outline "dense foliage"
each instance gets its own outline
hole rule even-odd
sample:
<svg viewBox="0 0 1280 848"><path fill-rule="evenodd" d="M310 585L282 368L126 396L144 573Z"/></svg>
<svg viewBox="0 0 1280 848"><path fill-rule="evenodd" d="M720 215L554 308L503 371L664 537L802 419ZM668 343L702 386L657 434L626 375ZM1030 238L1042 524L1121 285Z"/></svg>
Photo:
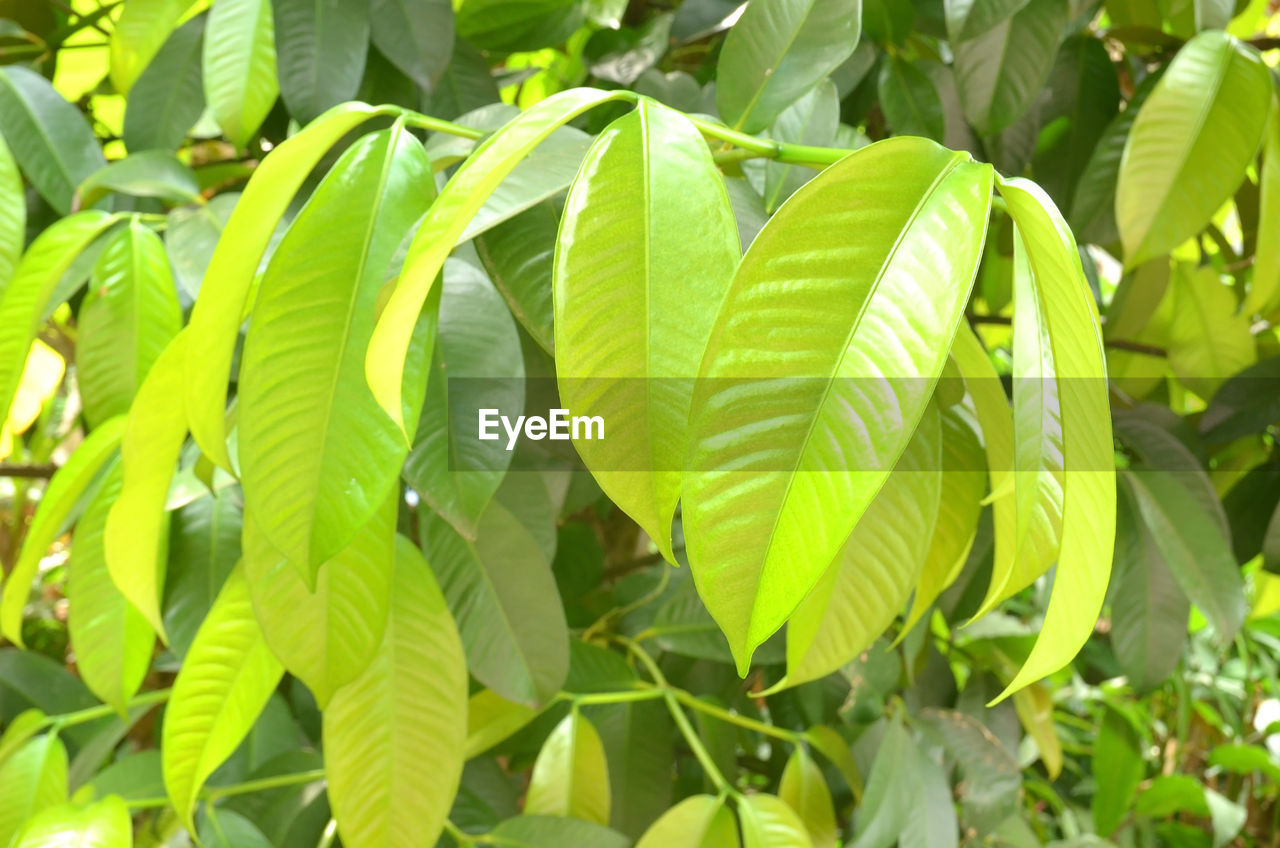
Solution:
<svg viewBox="0 0 1280 848"><path fill-rule="evenodd" d="M1279 846L1280 842L1280 499L1280 339L1272 323L1280 314L1280 12L1268 0L493 0L0 0L0 634L0 847L151 845L592 848Z"/></svg>

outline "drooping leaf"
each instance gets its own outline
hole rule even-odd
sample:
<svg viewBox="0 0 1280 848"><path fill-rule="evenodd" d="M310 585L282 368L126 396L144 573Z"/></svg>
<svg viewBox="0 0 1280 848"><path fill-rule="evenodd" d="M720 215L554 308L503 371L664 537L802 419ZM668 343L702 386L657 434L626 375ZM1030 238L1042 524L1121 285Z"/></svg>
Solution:
<svg viewBox="0 0 1280 848"><path fill-rule="evenodd" d="M37 573L39 565L83 494L116 450L125 430L125 419L121 417L107 421L90 432L77 449L49 481L27 531L19 558L8 575L0 602L0 629L8 640L18 646L23 646L22 629L23 615L31 584Z"/></svg>
<svg viewBox="0 0 1280 848"><path fill-rule="evenodd" d="M153 150L133 154L111 163L90 175L77 189L80 206L93 207L112 192L139 197L156 198L170 205L203 203L195 173L174 154L167 151Z"/></svg>
<svg viewBox="0 0 1280 848"><path fill-rule="evenodd" d="M1108 707L1093 747L1093 775L1097 785L1090 807L1098 834L1110 835L1124 820L1135 792L1145 773L1142 756L1142 743L1130 720L1114 709Z"/></svg>
<svg viewBox="0 0 1280 848"><path fill-rule="evenodd" d="M899 839L899 848L957 848L959 827L948 771L927 752L918 748L914 753L916 773L920 782L916 814L909 818Z"/></svg>
<svg viewBox="0 0 1280 848"><path fill-rule="evenodd" d="M366 135L346 151L293 222L263 275L243 352L239 396L239 454L247 510L254 514L258 528L310 585L319 566L342 550L382 503L406 455L406 447L394 424L382 413L363 380L364 351L373 330L377 302L387 266L404 235L425 210L432 192L430 166L420 144L401 128ZM299 332L299 315L311 315L305 332ZM410 398L422 390L416 387L405 393Z"/></svg>
<svg viewBox="0 0 1280 848"><path fill-rule="evenodd" d="M467 714L467 738L464 757L469 760L483 753L504 740L531 722L539 714L532 708L506 700L491 690L484 689L469 697Z"/></svg>
<svg viewBox="0 0 1280 848"><path fill-rule="evenodd" d="M116 794L85 806L66 804L46 809L29 819L13 844L16 848L131 848L133 841L133 824L126 802Z"/></svg>
<svg viewBox="0 0 1280 848"><path fill-rule="evenodd" d="M611 795L604 749L596 728L575 709L559 723L545 742L534 765L524 807L526 814L565 816L604 825L609 823Z"/></svg>
<svg viewBox="0 0 1280 848"><path fill-rule="evenodd" d="M123 9L112 30L110 41L110 78L115 90L122 94L127 94L134 82L149 64L176 27L183 14L194 0L136 0Z"/></svg>
<svg viewBox="0 0 1280 848"><path fill-rule="evenodd" d="M783 110L851 56L860 36L861 0L783 0L747 7L726 38L717 65L716 105L722 118L733 128L756 133L768 127Z"/></svg>
<svg viewBox="0 0 1280 848"><path fill-rule="evenodd" d="M739 822L743 838L743 848L811 848L813 844L803 822L791 806L776 796L765 794L750 794L737 804Z"/></svg>
<svg viewBox="0 0 1280 848"><path fill-rule="evenodd" d="M1248 313L1238 312L1238 303L1231 287L1210 267L1192 268L1179 264L1171 277L1172 317L1167 330L1167 344L1169 364L1180 381L1204 398L1209 399L1225 379L1239 373L1256 362L1257 356Z"/></svg>
<svg viewBox="0 0 1280 848"><path fill-rule="evenodd" d="M201 844L210 848L271 848L272 844L250 820L235 812L209 805L202 812L197 821L197 831Z"/></svg>
<svg viewBox="0 0 1280 848"><path fill-rule="evenodd" d="M127 412L140 384L158 357L182 326L182 317L164 245L156 234L135 220L111 236L94 269L88 293L80 307L76 355L77 381L84 405L86 418L95 424Z"/></svg>
<svg viewBox="0 0 1280 848"><path fill-rule="evenodd" d="M463 766L467 709L467 672L460 639L443 597L419 551L405 537L397 537L390 613L382 645L369 667L356 679L336 692L324 714L324 741L328 791L340 832L346 845L378 845L401 848L436 842L456 791Z"/></svg>
<svg viewBox="0 0 1280 848"><path fill-rule="evenodd" d="M898 135L921 135L943 144L945 135L945 116L941 99L933 82L928 75L915 64L896 57L892 57L881 66L878 89L881 107L893 132Z"/></svg>
<svg viewBox="0 0 1280 848"><path fill-rule="evenodd" d="M370 34L370 13L368 0L271 0L274 17L274 33L280 94L293 117L305 125L331 107L354 98L363 75Z"/></svg>
<svg viewBox="0 0 1280 848"><path fill-rule="evenodd" d="M467 0L456 7L458 35L479 49L503 52L529 51L561 45L583 24L584 14L583 4L567 0Z"/></svg>
<svg viewBox="0 0 1280 848"><path fill-rule="evenodd" d="M1169 251L1201 230L1222 204L1236 192L1264 137L1273 86L1267 69L1256 52L1219 30L1201 33L1181 48L1139 111L1125 145L1116 193L1116 216L1124 248L1125 266L1131 268Z"/></svg>
<svg viewBox="0 0 1280 848"><path fill-rule="evenodd" d="M552 278L554 254L560 218L552 201L544 201L476 236L474 243L479 258L494 285L505 300L511 313L543 350L554 355Z"/></svg>
<svg viewBox="0 0 1280 848"><path fill-rule="evenodd" d="M693 402L689 461L683 484L683 517L692 572L707 606L728 637L741 671L745 672L752 651L782 624L829 566L907 444L941 371L975 272L979 250L971 222L986 220L992 171L923 139L899 138L862 148L805 185L765 226L742 260L713 331ZM834 232L863 232L856 243L830 238ZM792 339L783 347L764 347L762 339Z"/></svg>
<svg viewBox="0 0 1280 848"><path fill-rule="evenodd" d="M452 4L440 0L372 0L369 14L372 42L387 59L425 91L433 91L448 65L454 49L454 18Z"/></svg>
<svg viewBox="0 0 1280 848"><path fill-rule="evenodd" d="M794 810L804 824L815 848L835 848L837 835L837 824L831 795L821 770L802 747L797 747L787 762L780 780L778 796Z"/></svg>
<svg viewBox="0 0 1280 848"><path fill-rule="evenodd" d="M18 266L24 248L26 221L26 205L21 174L9 146L0 137L0 297L11 280Z"/></svg>
<svg viewBox="0 0 1280 848"><path fill-rule="evenodd" d="M170 650L181 658L187 653L199 626L212 606L219 591L241 556L242 511L239 492L228 487L207 497L200 497L172 513L169 541L169 558L164 597L163 614Z"/></svg>
<svg viewBox="0 0 1280 848"><path fill-rule="evenodd" d="M71 212L73 191L86 178L106 163L101 150L84 116L58 93L44 77L21 65L5 65L0 70L0 132L21 169L44 199L61 215Z"/></svg>
<svg viewBox="0 0 1280 848"><path fill-rule="evenodd" d="M947 0L944 2L946 27L948 36L953 42L961 42L973 38L986 32L1001 22L1006 20L1027 5L1027 0Z"/></svg>
<svg viewBox="0 0 1280 848"><path fill-rule="evenodd" d="M737 829L732 812L721 799L710 795L695 795L682 801L670 809L649 828L636 844L636 848L739 848L740 844Z"/></svg>
<svg viewBox="0 0 1280 848"><path fill-rule="evenodd" d="M199 15L186 22L171 34L130 88L123 125L123 140L130 154L145 150L176 150L201 115L205 104L202 71L203 41L207 16Z"/></svg>
<svg viewBox="0 0 1280 848"><path fill-rule="evenodd" d="M54 734L49 733L31 739L0 765L0 838L7 846L30 819L44 810L66 801L68 797L68 763L66 749L61 740Z"/></svg>
<svg viewBox="0 0 1280 848"><path fill-rule="evenodd" d="M203 40L202 75L204 94L211 113L229 140L238 147L245 147L257 132L274 103L279 92L272 6L270 0L221 0L211 9ZM266 219L273 218L268 207L259 212ZM282 205L288 202L291 191L279 200ZM256 266L257 257L250 257Z"/></svg>
<svg viewBox="0 0 1280 848"><path fill-rule="evenodd" d="M1280 107L1273 106L1267 133L1259 178L1260 190L1260 208L1258 218L1258 234L1275 232L1280 226ZM1240 310L1246 314L1268 314L1280 303L1280 242L1273 238L1258 238L1251 285Z"/></svg>
<svg viewBox="0 0 1280 848"><path fill-rule="evenodd" d="M455 37L450 60L430 97L428 113L446 119L452 120L475 109L499 102L500 97L488 64L483 55L473 46L460 38Z"/></svg>
<svg viewBox="0 0 1280 848"><path fill-rule="evenodd" d="M254 616L249 588L243 569L238 567L228 578L199 631L177 676L165 714L161 747L165 788L175 810L190 829L197 795L208 776L231 755L250 730L284 673L281 665L271 653Z"/></svg>
<svg viewBox="0 0 1280 848"><path fill-rule="evenodd" d="M674 560L669 532L680 492L681 471L687 446L686 430L697 370L740 253L732 210L715 165L693 126L679 114L652 101L644 101L604 131L593 147L567 200L555 268L556 366L560 397L572 415L630 422L600 438L589 431L573 443L605 493L642 526L668 559Z"/></svg>

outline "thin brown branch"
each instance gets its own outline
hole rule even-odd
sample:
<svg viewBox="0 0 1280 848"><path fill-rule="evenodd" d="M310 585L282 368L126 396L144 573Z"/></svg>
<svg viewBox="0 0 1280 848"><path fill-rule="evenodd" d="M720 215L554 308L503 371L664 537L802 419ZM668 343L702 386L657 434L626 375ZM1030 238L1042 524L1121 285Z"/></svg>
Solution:
<svg viewBox="0 0 1280 848"><path fill-rule="evenodd" d="M18 464L10 465L0 464L0 478L49 479L57 470L57 466L50 464L30 464L26 465Z"/></svg>

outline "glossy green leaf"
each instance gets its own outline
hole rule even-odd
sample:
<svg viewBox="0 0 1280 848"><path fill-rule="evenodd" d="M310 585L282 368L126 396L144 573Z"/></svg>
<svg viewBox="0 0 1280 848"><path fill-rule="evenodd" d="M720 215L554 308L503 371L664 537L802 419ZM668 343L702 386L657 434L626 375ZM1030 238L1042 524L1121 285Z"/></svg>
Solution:
<svg viewBox="0 0 1280 848"><path fill-rule="evenodd" d="M133 825L129 810L123 799L114 795L87 806L67 804L47 809L34 816L25 826L13 844L14 848L119 848L130 848L133 843Z"/></svg>
<svg viewBox="0 0 1280 848"><path fill-rule="evenodd" d="M1042 382L1053 385L1061 418L1063 478L1062 536L1052 593L1042 630L1028 659L1006 691L1012 691L1067 664L1093 630L1109 578L1115 526L1115 475L1104 361L1098 316L1070 230L1044 192L1024 179L996 181L1021 236L1039 300L1041 318L1052 354L1053 378Z"/></svg>
<svg viewBox="0 0 1280 848"><path fill-rule="evenodd" d="M100 489L77 523L69 564L66 594L68 599L68 630L75 652L77 669L88 687L101 699L123 715L127 712L127 702L139 689L150 665L155 637L150 625L115 586L107 569L103 546L103 535L108 512L122 488L119 464L109 471Z"/></svg>
<svg viewBox="0 0 1280 848"><path fill-rule="evenodd" d="M163 618L169 640L169 649L179 657L185 656L201 623L212 606L222 586L241 556L242 515L239 492L231 487L205 497L201 497L173 512L169 540L169 558L164 597Z"/></svg>
<svg viewBox="0 0 1280 848"><path fill-rule="evenodd" d="M1224 380L1246 369L1258 360L1248 313L1240 311L1232 287L1210 267L1193 268L1179 263L1170 280L1172 319L1167 328L1167 345L1169 364L1180 381L1205 399L1210 399Z"/></svg>
<svg viewBox="0 0 1280 848"><path fill-rule="evenodd" d="M171 34L130 88L123 124L123 142L131 153L147 150L176 150L199 118L205 106L202 71L203 40L207 16L199 15L188 21Z"/></svg>
<svg viewBox="0 0 1280 848"><path fill-rule="evenodd" d="M827 725L817 725L805 731L805 739L812 748L820 753L834 766L844 779L856 801L860 802L863 794L863 780L849 744L839 732Z"/></svg>
<svg viewBox="0 0 1280 848"><path fill-rule="evenodd" d="M670 527L680 495L681 471L687 447L686 430L697 370L740 254L733 214L721 179L695 128L680 114L647 99L604 131L591 150L567 200L555 268L556 367L561 400L574 416L599 417L605 422L629 422L598 438L589 433L573 443L603 490L647 532L667 558L673 560Z"/></svg>
<svg viewBox="0 0 1280 848"><path fill-rule="evenodd" d="M1271 233L1280 228L1280 106L1273 105L1260 171L1260 207L1258 221L1258 233ZM1268 314L1280 304L1280 241L1273 238L1259 238L1251 284L1241 309L1246 314Z"/></svg>
<svg viewBox="0 0 1280 848"><path fill-rule="evenodd" d="M636 844L636 848L739 848L740 844L737 829L732 812L721 799L710 795L695 795L682 801L670 809L649 828Z"/></svg>
<svg viewBox="0 0 1280 848"><path fill-rule="evenodd" d="M157 198L171 205L203 202L195 173L172 153L156 150L137 153L111 163L91 175L81 183L77 190L80 206L93 207L112 192L138 197Z"/></svg>
<svg viewBox="0 0 1280 848"><path fill-rule="evenodd" d="M390 495L345 548L319 567L314 593L309 590L294 566L267 541L252 513L245 515L244 564L256 615L268 645L287 670L305 683L323 709L334 693L366 670L381 645L388 615L395 550L395 497Z"/></svg>
<svg viewBox="0 0 1280 848"><path fill-rule="evenodd" d="M502 845L511 848L564 848L568 846L590 846L594 848L627 848L629 841L626 837L598 824L577 819L554 816L532 815L522 815L503 822L487 835Z"/></svg>
<svg viewBox="0 0 1280 848"><path fill-rule="evenodd" d="M1124 248L1125 265L1130 268L1167 252L1198 233L1239 186L1264 137L1273 87L1269 73L1256 51L1218 30L1199 34L1179 51L1137 115L1125 146L1116 193L1116 216Z"/></svg>
<svg viewBox="0 0 1280 848"><path fill-rule="evenodd" d="M561 45L582 25L584 17L583 4L569 0L467 0L456 7L458 34L468 42L483 50L506 52L525 51Z"/></svg>
<svg viewBox="0 0 1280 848"><path fill-rule="evenodd" d="M152 231L135 220L111 236L94 269L88 293L80 306L76 355L77 381L88 421L96 424L127 411L140 385L157 358L182 327L182 316L164 244Z"/></svg>
<svg viewBox="0 0 1280 848"><path fill-rule="evenodd" d="M364 69L370 34L370 14L368 0L271 0L274 17L274 32L280 93L291 115L302 124L308 123L332 106L354 99Z"/></svg>
<svg viewBox="0 0 1280 848"><path fill-rule="evenodd" d="M921 135L943 144L946 130L943 105L935 85L928 75L915 64L897 57L891 57L882 64L879 77L878 89L881 108L895 135Z"/></svg>
<svg viewBox="0 0 1280 848"><path fill-rule="evenodd" d="M583 707L583 713L600 734L607 764L611 798L610 827L633 838L639 838L653 822L671 807L673 796L672 763L676 756L673 741L675 730L667 703L656 700Z"/></svg>
<svg viewBox="0 0 1280 848"><path fill-rule="evenodd" d="M205 277L211 284L203 288L190 316L189 333L193 340L185 371L184 399L191 431L205 456L227 471L233 467L226 447L225 413L227 380L252 283L277 223L297 191L311 171L333 144L365 121L382 112L377 109L354 104L339 108L278 146L254 172L211 257ZM236 0L224 4L231 8Z"/></svg>
<svg viewBox="0 0 1280 848"><path fill-rule="evenodd" d="M717 65L716 106L727 124L747 132L758 132L769 126L782 111L851 56L860 36L861 0L781 0L747 7L726 38Z"/></svg>
<svg viewBox="0 0 1280 848"><path fill-rule="evenodd" d="M0 296L13 277L20 260L25 242L26 206L22 176L8 144L0 137Z"/></svg>
<svg viewBox="0 0 1280 848"><path fill-rule="evenodd" d="M1068 4L1063 0L1031 0L1023 8L980 35L954 44L957 81L965 116L971 125L982 135L995 135L1010 127L1024 115L1041 91L1052 69L1055 55L1068 20Z"/></svg>
<svg viewBox="0 0 1280 848"><path fill-rule="evenodd" d="M104 539L105 558L113 581L156 631L162 640L167 641L160 607L166 571L168 536L168 517L165 511L170 482L187 433L184 410L173 402L181 391L184 361L187 353L188 333L184 330L174 337L147 374L130 409L120 449L123 468L123 487L107 518Z"/></svg>
<svg viewBox="0 0 1280 848"><path fill-rule="evenodd" d="M990 198L991 170L923 139L900 138L873 145L848 156L801 189L765 226L743 259L714 328L693 402L690 456L683 485L683 517L692 572L708 608L727 635L741 672L745 673L752 651L780 626L827 569L906 446L940 374L974 276ZM795 341L784 349L763 347L760 341L783 334ZM830 237L843 230L864 234L854 243ZM851 407L864 418L852 427L846 410Z"/></svg>
<svg viewBox="0 0 1280 848"><path fill-rule="evenodd" d="M254 616L248 583L241 567L229 576L207 618L200 628L175 681L165 714L161 744L165 788L175 810L190 829L197 796L207 777L230 756L251 729L280 680L284 670L269 649Z"/></svg>
<svg viewBox="0 0 1280 848"><path fill-rule="evenodd" d="M552 277L554 255L560 218L553 201L544 201L476 236L474 243L477 254L492 282L506 302L510 312L545 352L554 355Z"/></svg>
<svg viewBox="0 0 1280 848"><path fill-rule="evenodd" d="M451 4L442 0L373 0L369 14L373 45L402 72L425 90L433 90L449 63L454 47L454 18Z"/></svg>
<svg viewBox="0 0 1280 848"><path fill-rule="evenodd" d="M45 734L30 740L0 766L0 840L8 845L32 817L49 808L65 802L68 797L68 763L66 750L61 740L54 734Z"/></svg>
<svg viewBox="0 0 1280 848"><path fill-rule="evenodd" d="M270 0L221 0L211 9L204 36L202 58L202 79L205 98L211 113L229 140L238 147L246 147L257 131L273 105L279 92L272 6ZM282 205L288 202L291 191L279 200ZM269 209L262 209L263 217L270 219Z"/></svg>
<svg viewBox="0 0 1280 848"><path fill-rule="evenodd" d="M813 844L803 822L788 804L776 796L764 794L750 794L736 804L743 841L743 848L811 848Z"/></svg>
<svg viewBox="0 0 1280 848"><path fill-rule="evenodd" d="M23 614L31 586L40 564L82 496L98 474L115 452L125 431L125 419L121 417L108 421L91 431L67 461L51 478L27 530L19 558L8 575L0 602L0 629L8 640L18 646L23 646L22 631Z"/></svg>
<svg viewBox="0 0 1280 848"><path fill-rule="evenodd" d="M345 844L386 846L396 848L434 843L440 834L463 767L467 710L467 673L461 642L443 598L417 548L402 537L397 537L390 615L382 645L370 666L356 680L337 691L324 714L324 745L329 797Z"/></svg>
<svg viewBox="0 0 1280 848"><path fill-rule="evenodd" d="M393 422L383 415L363 380L364 351L373 330L376 308L386 269L400 241L426 209L432 190L430 166L420 144L401 128L366 135L346 151L293 222L274 255L261 282L243 352L239 396L239 452L246 506L271 544L311 583L320 564L342 550L382 503L406 455L406 447ZM302 333L298 321L302 315L310 316Z"/></svg>
<svg viewBox="0 0 1280 848"><path fill-rule="evenodd" d="M510 171L556 129L596 105L619 99L625 95L589 89L572 89L553 96L535 105L484 141L460 167L432 205L409 247L401 276L377 324L366 357L366 378L381 407L406 431L401 401L403 370L417 318L445 261L470 221Z"/></svg>
<svg viewBox="0 0 1280 848"><path fill-rule="evenodd" d="M1006 20L1027 5L1028 0L948 0L944 3L947 34L951 41L960 42L973 38L986 32L998 24Z"/></svg>
<svg viewBox="0 0 1280 848"><path fill-rule="evenodd" d="M533 768L524 808L527 814L565 816L604 825L609 823L611 796L604 748L595 727L575 709L559 723L543 745Z"/></svg>
<svg viewBox="0 0 1280 848"><path fill-rule="evenodd" d="M1093 747L1093 775L1097 785L1090 806L1097 832L1102 835L1109 835L1118 828L1128 813L1130 803L1145 773L1143 762L1143 744L1128 718L1114 709L1108 707Z"/></svg>
<svg viewBox="0 0 1280 848"><path fill-rule="evenodd" d="M803 747L797 747L787 762L780 780L778 796L793 809L800 818L809 834L814 848L835 848L837 836L837 824L831 795L820 769Z"/></svg>
<svg viewBox="0 0 1280 848"><path fill-rule="evenodd" d="M218 240L240 196L237 191L216 195L208 204L197 207L181 207L170 210L167 217L164 239L172 271L182 292L192 299L198 294L205 272L216 249Z"/></svg>
<svg viewBox="0 0 1280 848"><path fill-rule="evenodd" d="M25 745L27 741L46 727L48 718L43 711L37 708L30 708L19 713L6 723L4 730L0 737L0 764L2 764Z"/></svg>
<svg viewBox="0 0 1280 848"><path fill-rule="evenodd" d="M535 540L504 505L494 501L480 518L474 542L466 539L440 517L427 518L422 527L424 550L457 623L466 651L469 669L476 678L510 701L535 707L547 701L561 688L568 670L568 630L551 569ZM528 609L538 609L539 615L529 615Z"/></svg>
<svg viewBox="0 0 1280 848"><path fill-rule="evenodd" d="M430 97L428 113L446 119L452 119L486 105L499 102L500 97L487 61L477 49L462 39L455 37L450 60Z"/></svg>
<svg viewBox="0 0 1280 848"><path fill-rule="evenodd" d="M164 44L193 0L136 0L123 9L112 30L110 41L110 80L116 91L125 94Z"/></svg>
<svg viewBox="0 0 1280 848"><path fill-rule="evenodd" d="M942 455L940 418L935 406L927 407L913 438L832 563L788 621L786 685L794 685L824 676L853 660L871 645L902 610L928 554L942 487Z"/></svg>
<svg viewBox="0 0 1280 848"><path fill-rule="evenodd" d="M22 65L5 65L0 71L0 132L22 170L37 190L59 214L65 215L72 209L72 196L77 185L106 163L84 116L55 90L45 78Z"/></svg>

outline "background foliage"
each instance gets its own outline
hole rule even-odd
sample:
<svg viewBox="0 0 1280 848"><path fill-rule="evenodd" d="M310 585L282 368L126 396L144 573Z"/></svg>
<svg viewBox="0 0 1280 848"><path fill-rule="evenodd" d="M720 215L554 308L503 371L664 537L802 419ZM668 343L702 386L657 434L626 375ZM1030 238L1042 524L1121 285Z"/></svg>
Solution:
<svg viewBox="0 0 1280 848"><path fill-rule="evenodd" d="M691 0L670 4L615 0L0 0L0 559L4 566L0 661L0 846L275 845L701 846L1280 846L1280 509L1274 426L1280 421L1280 113L1275 99L1280 22L1274 0ZM515 453L469 438L477 405L544 411L556 398L607 417L611 439L576 444L589 471L566 469L548 443L523 440Z"/></svg>

